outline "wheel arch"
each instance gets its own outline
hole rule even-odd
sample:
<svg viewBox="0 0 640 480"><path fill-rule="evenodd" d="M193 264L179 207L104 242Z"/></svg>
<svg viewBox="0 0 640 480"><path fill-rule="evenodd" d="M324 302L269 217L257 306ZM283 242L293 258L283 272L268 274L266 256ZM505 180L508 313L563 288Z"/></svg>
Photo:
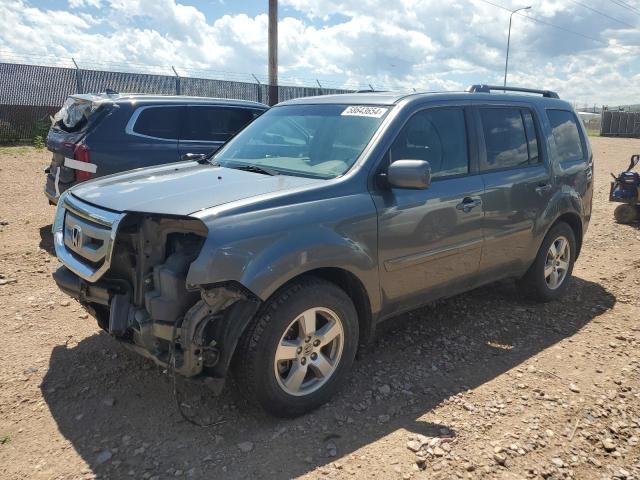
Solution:
<svg viewBox="0 0 640 480"><path fill-rule="evenodd" d="M577 213L573 212L565 212L558 216L554 222L552 223L547 231L548 232L559 223L564 223L568 224L573 231L576 243L576 260L580 253L582 247L583 239L583 225L582 221L580 217Z"/></svg>
<svg viewBox="0 0 640 480"><path fill-rule="evenodd" d="M304 277L313 276L324 280L334 284L344 291L354 304L358 317L359 328L360 336L359 340L360 344L367 343L372 339L374 332L374 324L370 298L364 285L356 275L345 269L337 267L323 267L308 271L293 278L286 283L288 284Z"/></svg>
<svg viewBox="0 0 640 480"><path fill-rule="evenodd" d="M318 278L333 284L345 292L353 303L356 310L359 330L359 341L361 345L368 343L372 340L375 332L375 323L369 296L363 283L355 274L345 269L337 267L323 267L310 270L295 276L278 287L262 305L267 302L280 291L290 285L305 278L312 277ZM244 302L239 302L231 308L232 312L223 319L222 331L232 330L225 337L225 341L229 343L223 347L224 351L223 360L216 368L211 371L216 377L224 377L232 363L237 360L238 345L242 336L247 333L251 321L258 313L261 306L255 310L248 310L241 316L246 317L248 312L250 317L241 322L237 322L238 317L234 313L234 308Z"/></svg>
<svg viewBox="0 0 640 480"><path fill-rule="evenodd" d="M358 317L359 330L360 334L359 343L364 344L368 343L373 337L375 329L374 313L372 309L371 300L364 284L358 276L352 272L344 268L338 267L317 267L298 274L289 279L277 288L264 303L268 302L272 298L280 291L288 286L305 278L313 277L321 279L333 284L345 292L355 306Z"/></svg>

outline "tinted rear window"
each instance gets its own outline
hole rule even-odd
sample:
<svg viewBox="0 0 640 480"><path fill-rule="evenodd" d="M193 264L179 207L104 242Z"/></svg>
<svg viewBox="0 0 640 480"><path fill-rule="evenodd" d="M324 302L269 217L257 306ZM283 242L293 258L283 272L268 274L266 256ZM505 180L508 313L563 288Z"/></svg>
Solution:
<svg viewBox="0 0 640 480"><path fill-rule="evenodd" d="M486 160L481 161L481 170L485 171L529 165L529 158L525 128L520 109L516 108L482 108L480 111L486 148Z"/></svg>
<svg viewBox="0 0 640 480"><path fill-rule="evenodd" d="M261 110L226 107L198 107L188 107L185 122L180 139L185 140L195 140L224 142L262 113Z"/></svg>
<svg viewBox="0 0 640 480"><path fill-rule="evenodd" d="M141 110L135 124L133 129L135 133L156 138L169 139L179 139L178 130L180 111L180 107L152 107Z"/></svg>
<svg viewBox="0 0 640 480"><path fill-rule="evenodd" d="M575 115L571 112L562 110L547 110L548 117L551 124L557 152L560 162L584 159L584 155L581 138Z"/></svg>

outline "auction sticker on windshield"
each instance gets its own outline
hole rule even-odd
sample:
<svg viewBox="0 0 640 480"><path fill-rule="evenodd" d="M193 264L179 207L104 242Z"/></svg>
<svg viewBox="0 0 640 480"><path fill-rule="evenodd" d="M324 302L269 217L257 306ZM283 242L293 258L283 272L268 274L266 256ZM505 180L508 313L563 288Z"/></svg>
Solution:
<svg viewBox="0 0 640 480"><path fill-rule="evenodd" d="M343 116L355 116L368 117L379 118L383 116L386 112L387 108L378 107L370 106L349 106L340 114Z"/></svg>

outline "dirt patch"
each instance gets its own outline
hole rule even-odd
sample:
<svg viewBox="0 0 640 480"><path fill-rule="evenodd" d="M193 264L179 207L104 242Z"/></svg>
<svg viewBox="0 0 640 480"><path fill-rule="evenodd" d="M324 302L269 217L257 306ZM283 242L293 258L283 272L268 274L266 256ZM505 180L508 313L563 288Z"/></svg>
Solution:
<svg viewBox="0 0 640 480"><path fill-rule="evenodd" d="M216 427L198 428L184 421L176 410L169 376L147 361L126 351L98 329L77 303L59 292L50 276L58 262L51 254L50 226L53 213L42 192L47 153L28 148L0 150L0 330L2 337L0 376L0 479L54 478L426 478L640 478L640 312L638 296L640 277L640 229L613 223L613 204L608 203L609 173L625 168L630 154L640 152L639 140L591 138L596 160L594 212L569 295L560 302L542 305L520 299L510 281L462 295L387 323L384 334L359 357L347 387L332 402L312 414L288 421L270 418L248 406L230 387L221 399L211 399L206 390L186 385L185 405L204 420L219 422Z"/></svg>

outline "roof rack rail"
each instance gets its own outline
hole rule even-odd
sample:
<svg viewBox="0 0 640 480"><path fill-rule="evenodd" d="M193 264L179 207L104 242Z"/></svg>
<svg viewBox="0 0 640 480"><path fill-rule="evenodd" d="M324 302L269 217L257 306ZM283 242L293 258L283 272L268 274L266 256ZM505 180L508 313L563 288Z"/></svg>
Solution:
<svg viewBox="0 0 640 480"><path fill-rule="evenodd" d="M497 90L518 92L540 94L544 97L551 98L559 98L559 95L555 91L524 88L519 87L499 86L478 84L468 87L466 91L472 93L489 93L493 90L497 91Z"/></svg>

